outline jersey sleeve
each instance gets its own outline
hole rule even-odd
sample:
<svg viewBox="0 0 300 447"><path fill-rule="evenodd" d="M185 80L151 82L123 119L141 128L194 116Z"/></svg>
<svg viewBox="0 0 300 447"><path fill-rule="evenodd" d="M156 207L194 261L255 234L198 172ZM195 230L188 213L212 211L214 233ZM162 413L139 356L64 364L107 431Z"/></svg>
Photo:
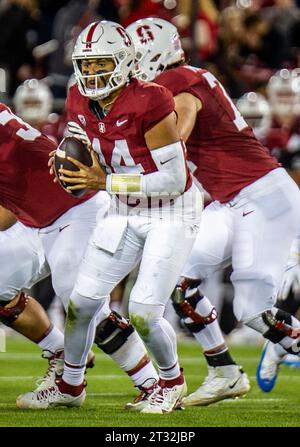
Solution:
<svg viewBox="0 0 300 447"><path fill-rule="evenodd" d="M0 142L4 143L9 142L12 138L14 134L15 130L9 125L7 125L8 121L7 119L8 113L10 114L12 113L10 109L2 103L0 103Z"/></svg>
<svg viewBox="0 0 300 447"><path fill-rule="evenodd" d="M142 102L141 107L142 114L140 118L141 120L141 125L143 134L144 134L171 113L175 110L175 105L172 93L167 89L161 86L152 84L145 87L145 91L141 99Z"/></svg>
<svg viewBox="0 0 300 447"><path fill-rule="evenodd" d="M174 69L170 69L165 71L156 78L155 81L156 82L160 85L165 87L171 91L174 97L180 93L185 92L188 86L188 83L187 76L181 71Z"/></svg>
<svg viewBox="0 0 300 447"><path fill-rule="evenodd" d="M155 79L155 82L169 89L172 93L174 97L181 93L190 93L198 97L199 93L195 94L194 87L198 85L201 82L200 69L196 68L186 65L175 68L166 70Z"/></svg>

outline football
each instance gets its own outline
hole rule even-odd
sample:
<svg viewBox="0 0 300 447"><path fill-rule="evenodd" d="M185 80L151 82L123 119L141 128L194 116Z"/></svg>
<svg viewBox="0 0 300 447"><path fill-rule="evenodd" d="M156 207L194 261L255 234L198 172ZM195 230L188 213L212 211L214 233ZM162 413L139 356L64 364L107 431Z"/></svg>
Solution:
<svg viewBox="0 0 300 447"><path fill-rule="evenodd" d="M66 187L70 185L70 184L64 181L60 180L58 174L58 170L61 168L72 171L78 171L78 168L71 162L67 158L68 156L73 158L85 165L90 166L92 165L92 159L89 151L86 145L76 138L69 136L71 137L66 137L62 140L57 149L54 156L54 167L56 176L60 185L66 190ZM87 191L86 187L81 189L72 191L66 191L76 197L82 197Z"/></svg>

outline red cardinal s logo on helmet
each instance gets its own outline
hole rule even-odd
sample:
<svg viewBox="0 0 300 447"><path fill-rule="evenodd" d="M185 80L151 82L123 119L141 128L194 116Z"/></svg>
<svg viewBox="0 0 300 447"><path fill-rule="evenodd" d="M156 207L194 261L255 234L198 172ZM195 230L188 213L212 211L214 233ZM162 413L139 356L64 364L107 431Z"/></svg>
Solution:
<svg viewBox="0 0 300 447"><path fill-rule="evenodd" d="M140 39L140 41L142 44L146 44L148 42L154 41L154 36L149 25L144 25L139 27L138 27L136 31Z"/></svg>

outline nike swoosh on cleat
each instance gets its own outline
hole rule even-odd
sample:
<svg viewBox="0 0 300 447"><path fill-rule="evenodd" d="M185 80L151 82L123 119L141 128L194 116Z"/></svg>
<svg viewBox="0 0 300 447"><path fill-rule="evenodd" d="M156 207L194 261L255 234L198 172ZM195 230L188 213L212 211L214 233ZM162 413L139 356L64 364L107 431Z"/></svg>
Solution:
<svg viewBox="0 0 300 447"><path fill-rule="evenodd" d="M244 211L243 213L243 217L247 216L249 214L254 212L256 210L253 210L245 213Z"/></svg>
<svg viewBox="0 0 300 447"><path fill-rule="evenodd" d="M64 229L70 226L70 224L69 224L67 225L66 225L62 227L59 228L59 232L63 231Z"/></svg>
<svg viewBox="0 0 300 447"><path fill-rule="evenodd" d="M229 385L229 388L232 389L233 389L241 378L240 376L233 384Z"/></svg>

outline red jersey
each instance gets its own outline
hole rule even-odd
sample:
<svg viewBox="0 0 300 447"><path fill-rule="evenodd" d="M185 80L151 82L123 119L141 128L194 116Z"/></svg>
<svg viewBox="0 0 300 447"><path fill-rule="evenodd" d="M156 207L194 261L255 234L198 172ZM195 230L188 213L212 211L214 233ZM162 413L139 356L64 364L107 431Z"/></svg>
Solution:
<svg viewBox="0 0 300 447"><path fill-rule="evenodd" d="M49 153L56 149L56 145L48 138L13 114L9 108L0 102L0 204L14 213L20 222L28 226L41 228L49 225L69 209L91 197L90 193L83 198L79 199L70 196L57 184L52 181L47 164L49 159Z"/></svg>
<svg viewBox="0 0 300 447"><path fill-rule="evenodd" d="M184 92L190 93L201 100L202 108L198 113L194 128L186 144L187 148L187 157L194 165L196 169L193 173L213 199L223 203L229 201L237 195L240 190L279 166L278 162L270 155L268 151L255 137L252 130L247 124L233 103L223 87L212 74L204 70L185 65L167 70L158 76L155 82L168 88L175 96Z"/></svg>
<svg viewBox="0 0 300 447"><path fill-rule="evenodd" d="M122 173L133 173L148 174L158 170L147 147L144 136L146 132L172 112L175 107L172 93L165 88L152 83L144 82L133 79L127 87L121 91L108 114L102 120L90 109L95 102L90 100L79 93L77 85L73 85L69 90L66 105L69 119L78 123L87 133L92 143L93 149L99 154L102 165L106 166L107 172ZM191 177L188 170L186 189L191 186Z"/></svg>

